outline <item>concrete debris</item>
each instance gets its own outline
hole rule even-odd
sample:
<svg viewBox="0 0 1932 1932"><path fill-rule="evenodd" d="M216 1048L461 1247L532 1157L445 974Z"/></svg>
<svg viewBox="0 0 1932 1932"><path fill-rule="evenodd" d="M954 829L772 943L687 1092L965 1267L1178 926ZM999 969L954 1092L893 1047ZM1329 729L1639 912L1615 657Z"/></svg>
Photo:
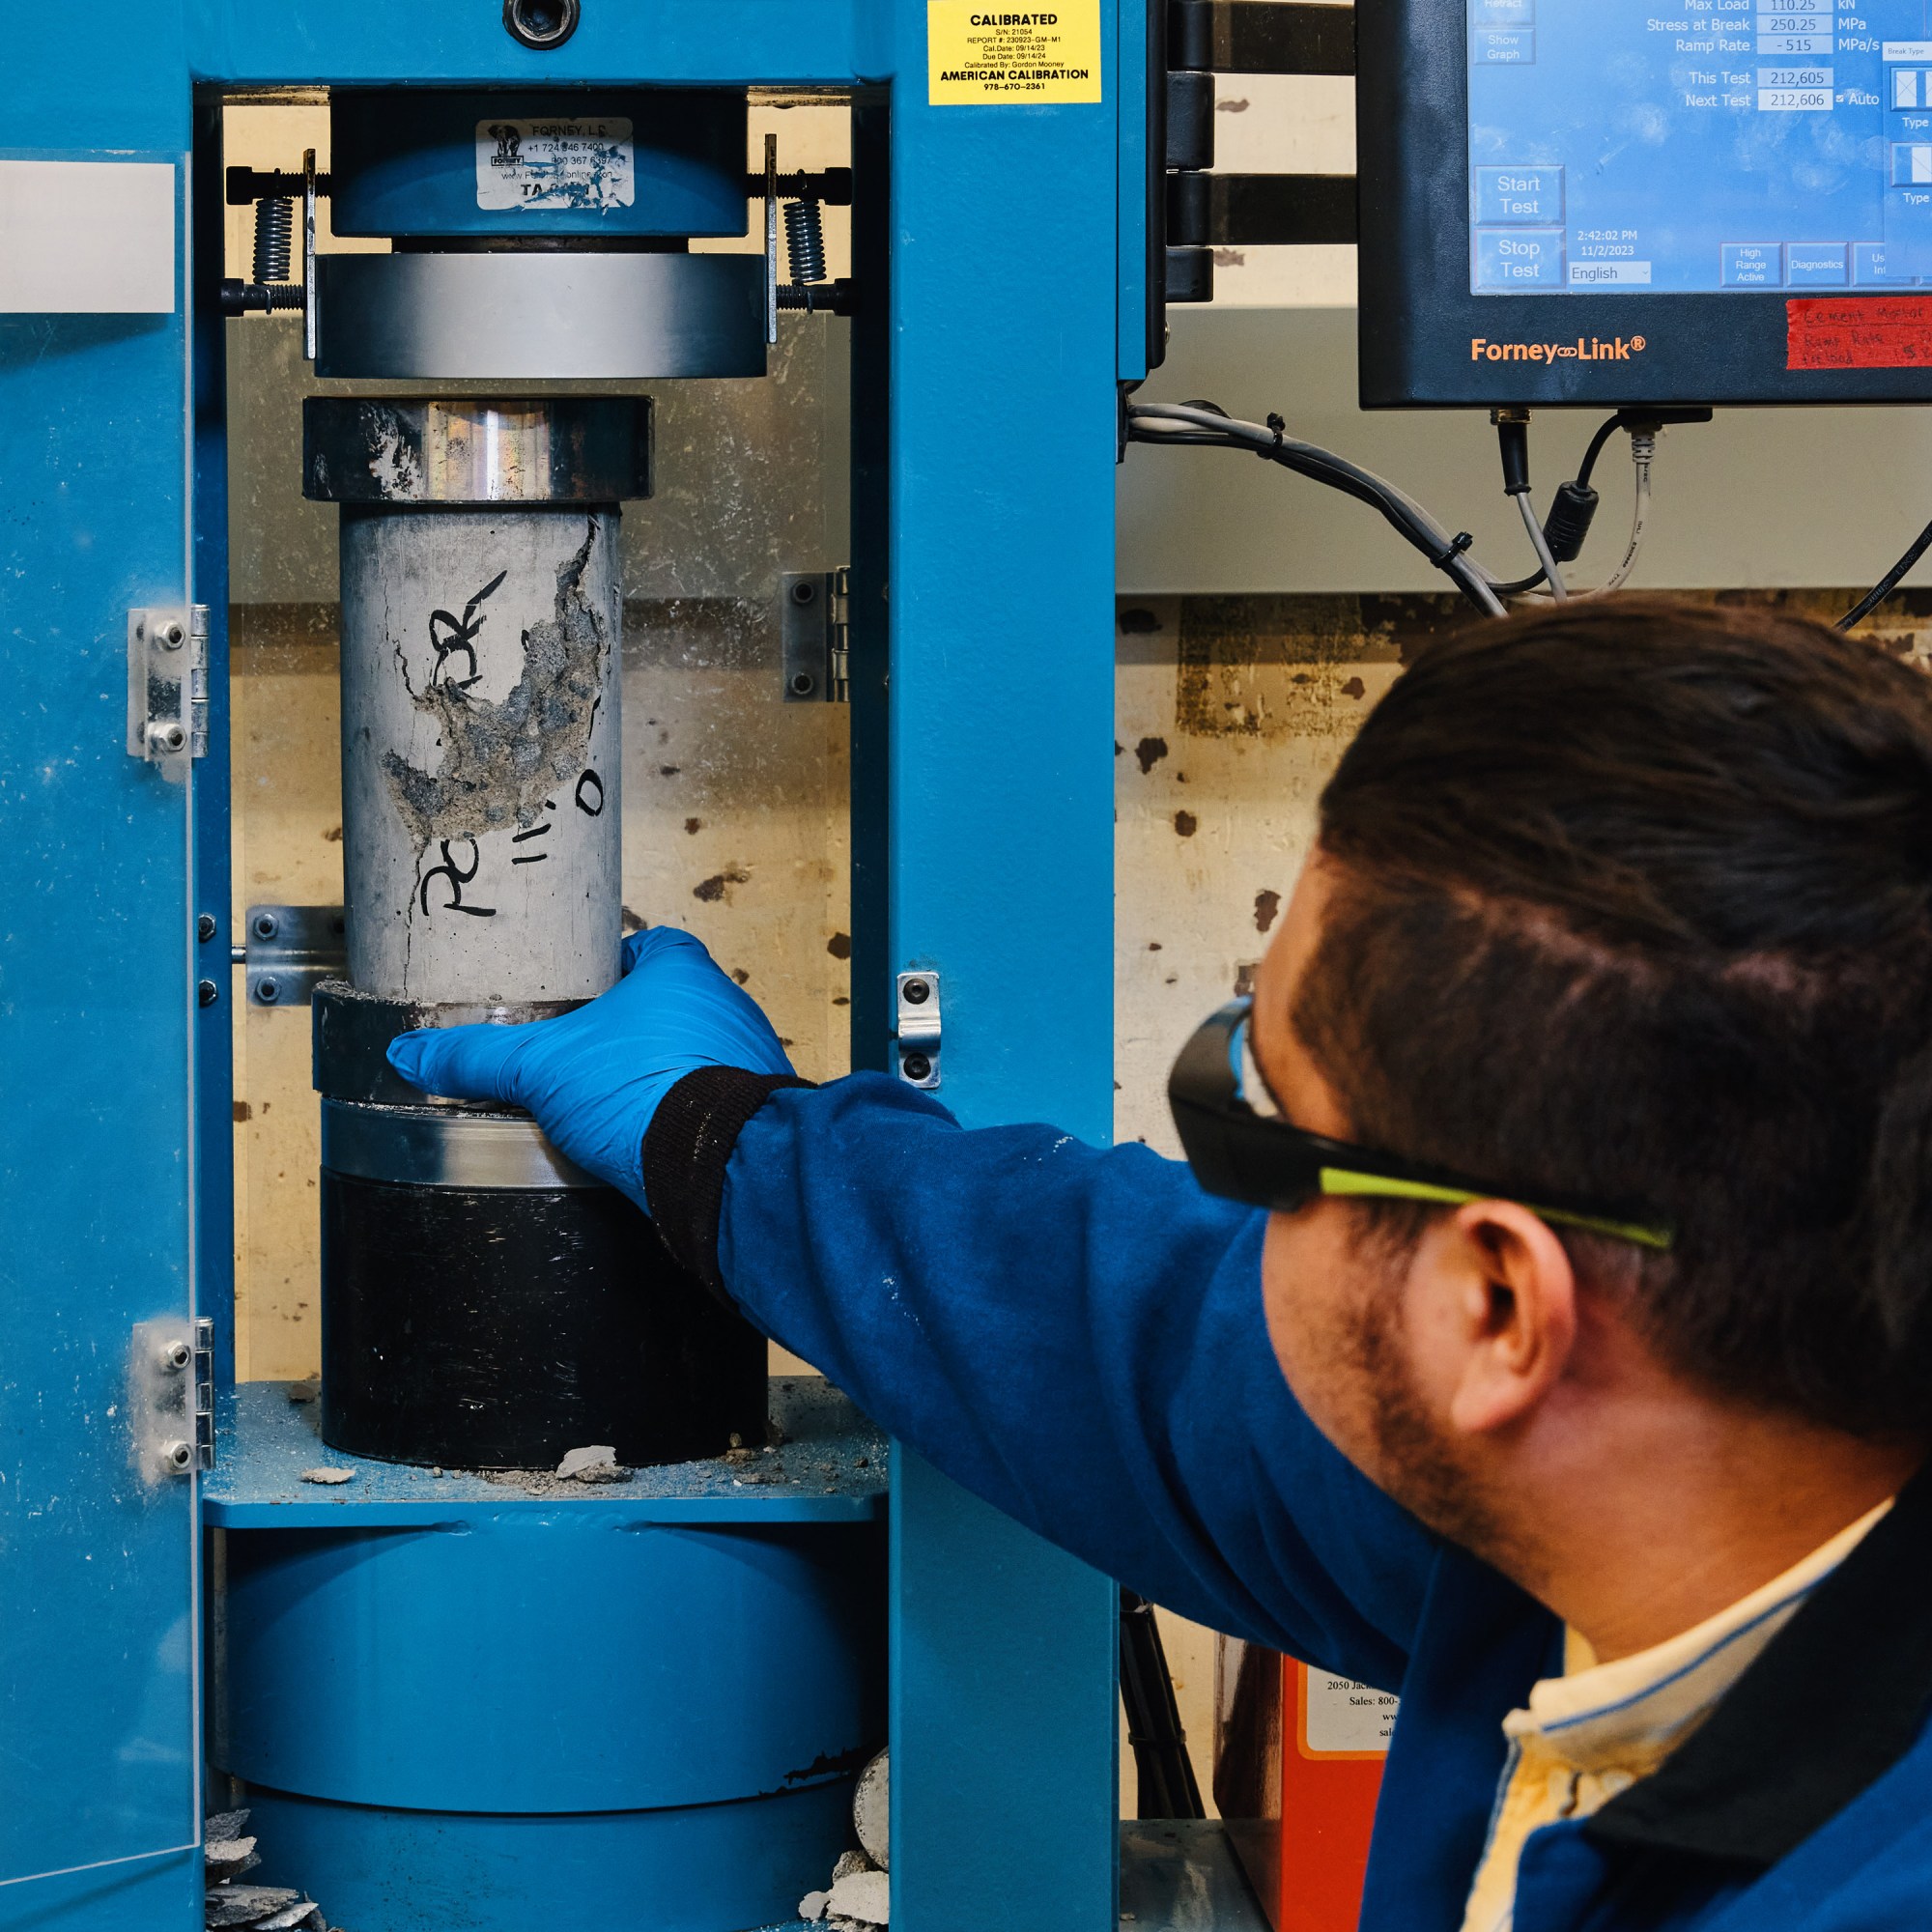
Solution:
<svg viewBox="0 0 1932 1932"><path fill-rule="evenodd" d="M890 1870L890 1758L888 1750L880 1750L862 1771L854 1795L853 1817L856 1834L872 1864L882 1871Z"/></svg>
<svg viewBox="0 0 1932 1932"><path fill-rule="evenodd" d="M325 1465L310 1468L300 1472L300 1480L305 1483L327 1486L335 1486L345 1484L353 1480L355 1472L351 1468Z"/></svg>
<svg viewBox="0 0 1932 1932"><path fill-rule="evenodd" d="M226 1838L204 1844L205 1868L211 1883L237 1878L259 1864L261 1861L255 1856L256 1838L251 1836Z"/></svg>
<svg viewBox="0 0 1932 1932"><path fill-rule="evenodd" d="M832 1876L835 1885L846 1877L871 1870L872 1866L867 1855L861 1851L848 1851L841 1854L835 1865Z"/></svg>
<svg viewBox="0 0 1932 1932"><path fill-rule="evenodd" d="M223 1928L255 1928L270 1917L300 1901L300 1894L292 1889L233 1885L212 1887L207 1895L205 1924L213 1932L223 1932Z"/></svg>
<svg viewBox="0 0 1932 1932"><path fill-rule="evenodd" d="M615 1483L629 1480L632 1472L617 1463L613 1446L594 1445L576 1448L566 1453L554 1472L559 1480L573 1480L583 1483Z"/></svg>
<svg viewBox="0 0 1932 1932"><path fill-rule="evenodd" d="M874 1932L869 1922L836 1916L828 1914L826 1924L829 1932Z"/></svg>
<svg viewBox="0 0 1932 1932"><path fill-rule="evenodd" d="M808 1893L799 1903L798 1912L800 1918L811 1921L821 1920L825 1916L830 1896L827 1890L814 1890Z"/></svg>
<svg viewBox="0 0 1932 1932"><path fill-rule="evenodd" d="M204 1848L207 1882L204 1923L209 1932L331 1932L326 1916L315 1902L292 1888L236 1884L235 1878L261 1862L254 1850L258 1839L242 1833L251 1815L247 1808L209 1816L204 1823Z"/></svg>
<svg viewBox="0 0 1932 1932"><path fill-rule="evenodd" d="M827 1909L829 1918L852 1919L866 1925L884 1926L890 1921L890 1878L885 1872L866 1870L850 1873L838 1879L832 1889Z"/></svg>
<svg viewBox="0 0 1932 1932"><path fill-rule="evenodd" d="M300 1405L312 1404L318 1400L321 1392L321 1378L319 1375L306 1378L291 1382L287 1389L287 1397L290 1404Z"/></svg>
<svg viewBox="0 0 1932 1932"><path fill-rule="evenodd" d="M733 1446L725 1452L723 1459L728 1465L739 1466L748 1465L757 1461L760 1455L765 1452L741 1446Z"/></svg>
<svg viewBox="0 0 1932 1932"><path fill-rule="evenodd" d="M310 1901L298 1899L295 1904L280 1912L257 1921L251 1932L327 1932L326 1920L321 1909Z"/></svg>

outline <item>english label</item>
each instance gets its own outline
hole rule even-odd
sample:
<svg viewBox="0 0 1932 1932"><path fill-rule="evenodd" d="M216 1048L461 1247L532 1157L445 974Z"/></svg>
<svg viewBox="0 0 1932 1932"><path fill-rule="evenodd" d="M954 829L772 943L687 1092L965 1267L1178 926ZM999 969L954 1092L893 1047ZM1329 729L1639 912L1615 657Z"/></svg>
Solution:
<svg viewBox="0 0 1932 1932"><path fill-rule="evenodd" d="M1792 371L1932 368L1932 300L1922 297L1798 298L1787 301L1787 367Z"/></svg>
<svg viewBox="0 0 1932 1932"><path fill-rule="evenodd" d="M480 210L595 211L632 206L635 196L635 165L631 120L615 117L580 117L537 120L493 119L476 124L477 206Z"/></svg>

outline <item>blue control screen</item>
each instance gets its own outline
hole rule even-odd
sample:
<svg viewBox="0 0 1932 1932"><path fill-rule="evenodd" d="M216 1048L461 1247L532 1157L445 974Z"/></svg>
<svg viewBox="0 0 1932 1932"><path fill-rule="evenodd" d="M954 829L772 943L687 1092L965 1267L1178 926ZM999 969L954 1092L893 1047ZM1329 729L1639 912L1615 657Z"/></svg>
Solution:
<svg viewBox="0 0 1932 1932"><path fill-rule="evenodd" d="M1932 0L1468 0L1472 286L1476 294L1841 290L1878 293L1932 283Z"/></svg>

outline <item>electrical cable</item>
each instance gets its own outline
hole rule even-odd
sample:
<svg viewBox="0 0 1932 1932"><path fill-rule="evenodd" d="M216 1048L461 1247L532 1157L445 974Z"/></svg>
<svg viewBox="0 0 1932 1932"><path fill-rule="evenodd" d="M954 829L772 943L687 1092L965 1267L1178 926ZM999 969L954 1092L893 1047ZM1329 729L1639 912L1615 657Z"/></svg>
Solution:
<svg viewBox="0 0 1932 1932"><path fill-rule="evenodd" d="M1620 412L1611 416L1602 424L1592 439L1575 481L1578 488L1587 488L1590 484L1595 467L1609 440L1625 422Z"/></svg>
<svg viewBox="0 0 1932 1932"><path fill-rule="evenodd" d="M1656 438L1633 433L1632 445L1635 485L1635 498L1632 528L1623 561L1603 587L1589 595L1602 596L1620 590L1629 580L1642 548L1652 498L1652 465Z"/></svg>
<svg viewBox="0 0 1932 1932"><path fill-rule="evenodd" d="M1378 511L1399 533L1457 584L1469 601L1490 615L1506 614L1490 574L1466 554L1472 541L1466 534L1452 537L1417 503L1392 483L1330 451L1288 437L1282 418L1272 416L1266 426L1235 419L1209 403L1185 405L1137 404L1127 409L1128 439L1145 442L1245 449L1350 496Z"/></svg>
<svg viewBox="0 0 1932 1932"><path fill-rule="evenodd" d="M1870 614L1896 589L1905 576L1932 547L1932 523L1926 527L1891 569L1837 624L1840 631L1849 631Z"/></svg>
<svg viewBox="0 0 1932 1932"><path fill-rule="evenodd" d="M1529 492L1526 490L1517 495L1516 499L1533 548L1541 563L1541 574L1548 582L1555 602L1568 602L1571 594L1565 582Z"/></svg>

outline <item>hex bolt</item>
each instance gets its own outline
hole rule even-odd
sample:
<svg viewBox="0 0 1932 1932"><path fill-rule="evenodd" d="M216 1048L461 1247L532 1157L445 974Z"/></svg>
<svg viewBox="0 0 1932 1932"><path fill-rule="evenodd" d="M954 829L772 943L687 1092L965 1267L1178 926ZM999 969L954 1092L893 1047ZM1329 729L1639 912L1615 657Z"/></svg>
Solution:
<svg viewBox="0 0 1932 1932"><path fill-rule="evenodd" d="M525 47L538 51L549 51L561 45L570 39L579 25L582 0L503 0L503 21L507 32Z"/></svg>
<svg viewBox="0 0 1932 1932"><path fill-rule="evenodd" d="M167 619L157 627L156 635L164 649L171 651L181 649L185 640L185 629L178 619Z"/></svg>
<svg viewBox="0 0 1932 1932"><path fill-rule="evenodd" d="M177 722L149 724L145 734L151 750L166 753L177 753L187 744L185 727Z"/></svg>
<svg viewBox="0 0 1932 1932"><path fill-rule="evenodd" d="M815 680L812 674L807 671L796 672L790 682L790 689L795 696L802 697L810 696L815 688Z"/></svg>
<svg viewBox="0 0 1932 1932"><path fill-rule="evenodd" d="M272 1005L278 1002L281 992L279 982L275 978L265 976L256 982L255 996L260 1004Z"/></svg>
<svg viewBox="0 0 1932 1932"><path fill-rule="evenodd" d="M253 929L257 937L268 939L274 937L278 930L279 923L277 918L273 913L264 912L257 915L253 923Z"/></svg>
<svg viewBox="0 0 1932 1932"><path fill-rule="evenodd" d="M218 928L215 917L208 912L198 916L196 928L198 941L205 944L213 940L216 935Z"/></svg>
<svg viewBox="0 0 1932 1932"><path fill-rule="evenodd" d="M179 1373L188 1368L193 1359L192 1350L187 1342L178 1339L164 1345L160 1352L162 1367Z"/></svg>
<svg viewBox="0 0 1932 1932"><path fill-rule="evenodd" d="M930 997L931 989L929 982L922 979L914 979L906 981L902 989L902 996L908 1004L922 1005Z"/></svg>
<svg viewBox="0 0 1932 1932"><path fill-rule="evenodd" d="M916 1083L922 1082L929 1078L932 1072L931 1061L923 1053L916 1052L905 1055L902 1061L902 1071L907 1080Z"/></svg>
<svg viewBox="0 0 1932 1932"><path fill-rule="evenodd" d="M161 1452L163 1464L171 1473L185 1474L194 1466L195 1453L193 1444L185 1440L176 1439L165 1444Z"/></svg>
<svg viewBox="0 0 1932 1932"><path fill-rule="evenodd" d="M198 981L197 992L198 1005L204 1009L216 1003L219 997L219 989L213 980L203 979Z"/></svg>
<svg viewBox="0 0 1932 1932"><path fill-rule="evenodd" d="M814 601L816 593L816 586L809 581L800 581L793 585L790 593L794 603L802 607L809 605Z"/></svg>

